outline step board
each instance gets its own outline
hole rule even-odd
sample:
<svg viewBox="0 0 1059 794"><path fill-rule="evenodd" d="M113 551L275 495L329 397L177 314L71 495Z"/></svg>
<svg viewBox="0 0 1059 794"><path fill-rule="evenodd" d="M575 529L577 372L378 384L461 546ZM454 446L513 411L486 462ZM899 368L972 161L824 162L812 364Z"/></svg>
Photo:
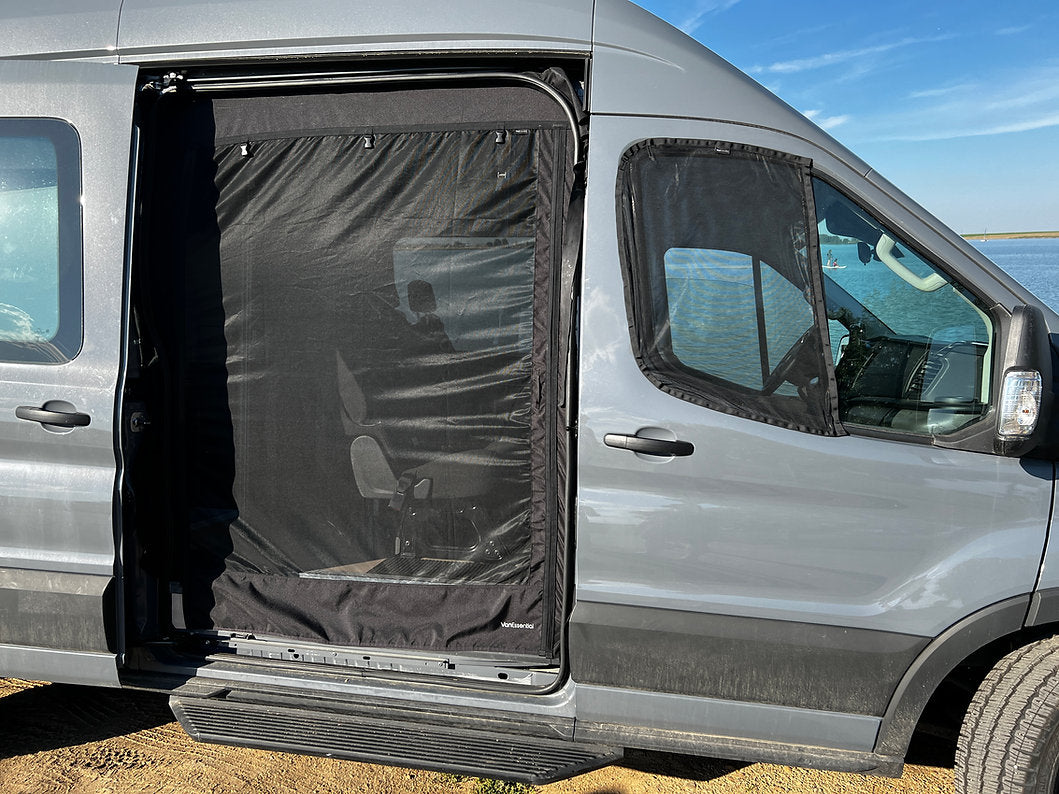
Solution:
<svg viewBox="0 0 1059 794"><path fill-rule="evenodd" d="M183 728L198 741L325 756L365 762L449 772L535 784L553 782L604 766L622 758L622 749L542 737L498 733L494 731L404 722L352 714L341 714L193 696L172 696L169 704Z"/></svg>

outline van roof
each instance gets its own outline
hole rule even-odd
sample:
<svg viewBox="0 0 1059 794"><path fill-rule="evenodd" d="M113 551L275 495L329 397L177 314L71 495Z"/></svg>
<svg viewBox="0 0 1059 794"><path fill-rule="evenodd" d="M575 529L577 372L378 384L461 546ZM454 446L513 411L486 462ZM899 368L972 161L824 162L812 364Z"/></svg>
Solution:
<svg viewBox="0 0 1059 794"><path fill-rule="evenodd" d="M462 0L440 4L433 0L407 0L397 4L382 0L174 0L37 0L33 3L5 4L0 13L6 35L0 43L0 57L71 58L120 59L135 62L191 60L237 54L278 56L328 53L492 51L555 52L588 52L591 47L593 0L500 0L486 4Z"/></svg>
<svg viewBox="0 0 1059 794"><path fill-rule="evenodd" d="M705 118L782 130L843 152L842 159L864 174L868 167L799 113L698 42L628 0L499 0L484 4L471 0L406 0L398 4L385 0L152 0L37 0L32 4L8 4L0 13L6 35L0 43L0 57L29 57L37 59L92 59L138 64L202 63L233 58L266 59L320 55L352 56L378 54L415 56L452 53L543 54L593 58L589 103L593 113Z"/></svg>
<svg viewBox="0 0 1059 794"><path fill-rule="evenodd" d="M37 0L32 3L6 3L0 10L0 25L5 35L0 38L0 58L68 59L91 58L113 59L115 54L118 13L121 0L78 0L72 3L68 0Z"/></svg>
<svg viewBox="0 0 1059 794"><path fill-rule="evenodd" d="M174 52L201 57L210 53L256 50L274 55L320 53L495 51L588 52L591 44L593 0L525 0L482 3L464 0L442 3L431 0L405 0L397 4L386 0L235 0L220 2L189 2L185 0L125 0L122 6L117 45L122 55L142 60L172 59Z"/></svg>

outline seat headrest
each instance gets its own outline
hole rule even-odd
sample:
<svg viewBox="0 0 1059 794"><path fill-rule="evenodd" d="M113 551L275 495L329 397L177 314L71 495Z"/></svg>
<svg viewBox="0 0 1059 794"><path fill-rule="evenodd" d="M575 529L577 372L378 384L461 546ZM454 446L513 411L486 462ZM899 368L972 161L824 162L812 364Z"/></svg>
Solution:
<svg viewBox="0 0 1059 794"><path fill-rule="evenodd" d="M409 282L407 292L409 309L416 314L434 313L437 307L435 294L431 284L424 280L414 280Z"/></svg>

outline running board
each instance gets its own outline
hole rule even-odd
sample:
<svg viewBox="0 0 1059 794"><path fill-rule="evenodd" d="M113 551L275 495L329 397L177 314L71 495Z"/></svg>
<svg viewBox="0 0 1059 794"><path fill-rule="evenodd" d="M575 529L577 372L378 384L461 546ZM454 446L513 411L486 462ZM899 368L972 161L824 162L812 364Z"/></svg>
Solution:
<svg viewBox="0 0 1059 794"><path fill-rule="evenodd" d="M552 783L611 763L622 758L623 749L550 738L501 733L477 728L426 724L354 713L340 713L288 706L277 706L226 700L219 697L175 695L170 698L170 706L185 731L199 741L340 758L350 760L455 773L534 784Z"/></svg>

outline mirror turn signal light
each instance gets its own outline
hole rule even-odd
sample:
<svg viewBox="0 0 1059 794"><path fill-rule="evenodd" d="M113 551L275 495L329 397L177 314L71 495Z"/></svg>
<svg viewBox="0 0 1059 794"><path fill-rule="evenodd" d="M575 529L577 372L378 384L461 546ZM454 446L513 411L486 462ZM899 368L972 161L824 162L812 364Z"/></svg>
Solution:
<svg viewBox="0 0 1059 794"><path fill-rule="evenodd" d="M1002 389L998 422L998 432L1001 438L1019 438L1031 435L1036 428L1040 413L1042 394L1042 378L1040 372L1029 370L1014 370L1006 373Z"/></svg>

